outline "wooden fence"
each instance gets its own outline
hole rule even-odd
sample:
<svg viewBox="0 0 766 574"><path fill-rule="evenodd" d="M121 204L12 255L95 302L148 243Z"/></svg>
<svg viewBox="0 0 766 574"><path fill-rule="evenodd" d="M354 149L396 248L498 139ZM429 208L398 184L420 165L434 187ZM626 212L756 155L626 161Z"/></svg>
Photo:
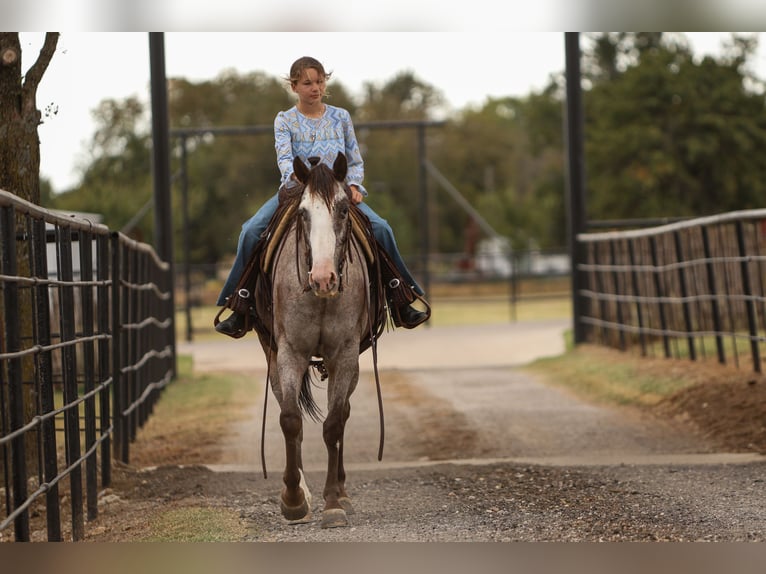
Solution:
<svg viewBox="0 0 766 574"><path fill-rule="evenodd" d="M575 320L585 324L587 341L624 349L637 348L644 355L660 354L668 357L713 358L722 364L733 363L760 373L762 369L761 350L765 341L766 315L766 208L694 219L648 229L582 234L577 239L584 247L585 261L576 268L582 275L584 288L577 293L583 312Z"/></svg>

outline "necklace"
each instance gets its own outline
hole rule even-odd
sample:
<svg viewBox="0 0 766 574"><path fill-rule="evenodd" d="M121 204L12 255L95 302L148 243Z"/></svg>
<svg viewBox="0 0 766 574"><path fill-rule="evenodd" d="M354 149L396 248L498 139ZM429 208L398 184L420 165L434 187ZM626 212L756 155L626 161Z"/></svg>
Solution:
<svg viewBox="0 0 766 574"><path fill-rule="evenodd" d="M302 110L298 106L298 111L307 118L312 119L320 119L324 115L325 111L325 107L323 104L319 111L314 111L310 112Z"/></svg>

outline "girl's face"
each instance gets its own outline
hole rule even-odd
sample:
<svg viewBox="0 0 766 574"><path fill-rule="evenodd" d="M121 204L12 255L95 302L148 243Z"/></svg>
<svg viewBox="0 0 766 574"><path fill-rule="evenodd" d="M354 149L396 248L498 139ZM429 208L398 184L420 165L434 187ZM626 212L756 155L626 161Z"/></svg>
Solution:
<svg viewBox="0 0 766 574"><path fill-rule="evenodd" d="M303 71L300 79L292 84L292 90L297 94L300 101L303 105L312 106L319 104L324 96L326 89L326 77L313 68L309 68Z"/></svg>

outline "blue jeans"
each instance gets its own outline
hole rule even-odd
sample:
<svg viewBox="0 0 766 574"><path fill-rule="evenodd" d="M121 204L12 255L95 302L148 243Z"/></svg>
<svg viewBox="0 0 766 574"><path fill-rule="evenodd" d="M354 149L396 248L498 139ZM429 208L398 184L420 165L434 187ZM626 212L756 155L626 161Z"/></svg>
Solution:
<svg viewBox="0 0 766 574"><path fill-rule="evenodd" d="M227 297L233 294L242 274L257 243L278 206L278 194L275 194L249 219L244 223L239 237L236 256L234 263L217 301L218 306L224 305ZM401 274L419 295L424 295L423 291L412 276L402 258L400 254L391 228L388 223L374 212L366 203L362 202L358 206L361 210L371 221L374 236L384 248L398 268Z"/></svg>

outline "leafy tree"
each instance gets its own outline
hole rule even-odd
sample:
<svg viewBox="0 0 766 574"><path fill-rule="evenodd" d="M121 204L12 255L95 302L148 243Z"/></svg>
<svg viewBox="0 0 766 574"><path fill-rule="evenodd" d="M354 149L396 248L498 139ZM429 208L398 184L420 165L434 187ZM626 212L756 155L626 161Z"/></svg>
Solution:
<svg viewBox="0 0 766 574"><path fill-rule="evenodd" d="M652 42L638 43L641 36L620 38L615 51L629 64L617 73L613 65L596 69L590 76L598 79L585 97L586 121L586 155L588 199L591 218L623 218L698 215L762 206L766 168L761 161L754 161L766 148L766 116L761 82L746 71L746 64L755 46L752 39L735 37L728 54L717 60L709 56L697 62L683 42L671 37L654 37ZM603 46L610 37L601 36L595 46Z"/></svg>
<svg viewBox="0 0 766 574"><path fill-rule="evenodd" d="M388 221L394 230L399 248L406 257L417 252L419 237L418 139L415 129L378 129L366 130L357 128L357 135L365 161L365 184L370 194L366 200L374 210ZM433 87L420 80L411 72L402 72L383 84L367 83L364 88L364 99L354 115L356 124L390 120L428 120L435 109L443 103L443 96Z"/></svg>
<svg viewBox="0 0 766 574"><path fill-rule="evenodd" d="M511 238L516 248L526 248L531 240L544 247L563 245L564 222L563 187L561 92L556 79L552 78L548 86L542 91L523 98L491 98L481 108L465 110L446 128L436 160L447 177L498 233ZM440 246L445 250L458 251L466 241L464 237L468 216L441 193L439 210L445 216L441 223Z"/></svg>
<svg viewBox="0 0 766 574"><path fill-rule="evenodd" d="M104 224L112 229L121 230L140 240L151 242L153 235L152 217L136 220L136 214L142 213L142 208L153 201L153 191L151 173L151 131L146 106L134 96L123 101L105 100L92 112L98 126L92 138L89 152L90 158L83 172L81 184L76 190L52 197L52 206L58 209L77 211L98 211L104 215Z"/></svg>

